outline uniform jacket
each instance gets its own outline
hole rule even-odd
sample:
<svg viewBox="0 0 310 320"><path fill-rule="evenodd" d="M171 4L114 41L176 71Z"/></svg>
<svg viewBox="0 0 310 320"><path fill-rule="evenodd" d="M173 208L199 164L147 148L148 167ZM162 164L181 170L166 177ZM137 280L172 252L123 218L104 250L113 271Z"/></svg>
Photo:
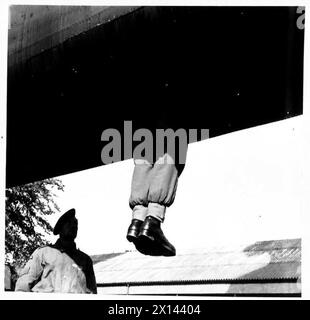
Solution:
<svg viewBox="0 0 310 320"><path fill-rule="evenodd" d="M97 293L96 281L93 269L93 264L91 259L88 255L77 249L74 242L67 243L60 239L54 245L43 247L35 250L30 259L25 266L22 271L19 278L16 283L15 291L21 291L44 292L48 293L52 292L65 293Z"/></svg>

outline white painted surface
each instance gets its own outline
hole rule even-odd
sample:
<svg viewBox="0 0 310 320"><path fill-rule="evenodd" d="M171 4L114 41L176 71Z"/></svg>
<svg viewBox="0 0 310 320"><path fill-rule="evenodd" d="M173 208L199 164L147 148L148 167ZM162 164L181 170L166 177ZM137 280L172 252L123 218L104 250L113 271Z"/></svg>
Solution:
<svg viewBox="0 0 310 320"><path fill-rule="evenodd" d="M302 164L304 149L302 134L303 116L237 132L193 144L189 148L186 167L180 178L175 203L167 210L166 219L163 229L167 237L175 246L177 250L213 246L244 243L252 241L294 238L301 238L302 229L301 212L303 185L303 168ZM135 249L125 239L127 228L131 219L131 213L128 203L133 165L132 159L122 162L76 173L60 177L67 187L57 200L63 211L75 206L79 223L79 234L77 240L79 247L89 254L98 254L106 252L118 252ZM50 217L53 225L61 214Z"/></svg>

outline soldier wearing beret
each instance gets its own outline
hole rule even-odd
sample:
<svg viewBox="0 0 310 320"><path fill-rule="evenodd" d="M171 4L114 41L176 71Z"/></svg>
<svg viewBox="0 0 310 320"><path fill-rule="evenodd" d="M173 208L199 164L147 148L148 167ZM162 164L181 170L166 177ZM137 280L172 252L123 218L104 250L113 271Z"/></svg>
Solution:
<svg viewBox="0 0 310 320"><path fill-rule="evenodd" d="M47 292L70 293L97 293L97 289L92 260L88 255L76 248L75 239L77 235L78 227L78 221L75 216L75 209L71 209L62 215L57 222L54 228L53 233L60 236L55 244L39 248L35 250L21 273L19 278L16 283L15 291Z"/></svg>

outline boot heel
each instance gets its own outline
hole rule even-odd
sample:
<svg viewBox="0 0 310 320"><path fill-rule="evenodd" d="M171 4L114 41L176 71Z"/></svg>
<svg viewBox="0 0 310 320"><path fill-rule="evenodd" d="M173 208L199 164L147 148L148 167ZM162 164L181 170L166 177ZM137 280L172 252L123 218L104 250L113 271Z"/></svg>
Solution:
<svg viewBox="0 0 310 320"><path fill-rule="evenodd" d="M137 238L137 234L136 230L128 230L127 236L126 237L129 242L134 242Z"/></svg>
<svg viewBox="0 0 310 320"><path fill-rule="evenodd" d="M144 229L140 231L139 236L140 237L144 237L152 241L156 240L155 239L150 233L149 230L145 229Z"/></svg>
<svg viewBox="0 0 310 320"><path fill-rule="evenodd" d="M137 241L138 236L140 227L141 227L142 223L142 221L135 219L133 219L128 229L127 233L126 238L129 242L133 242Z"/></svg>

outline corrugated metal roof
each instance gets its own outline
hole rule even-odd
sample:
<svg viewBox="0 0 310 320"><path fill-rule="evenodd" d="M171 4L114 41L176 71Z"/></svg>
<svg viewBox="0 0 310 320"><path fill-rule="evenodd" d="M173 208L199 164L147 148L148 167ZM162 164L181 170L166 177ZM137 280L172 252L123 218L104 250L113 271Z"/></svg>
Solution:
<svg viewBox="0 0 310 320"><path fill-rule="evenodd" d="M143 283L197 281L231 281L238 280L243 281L277 279L298 279L301 275L300 265L301 261L301 239L289 239L283 240L256 242L247 246L240 246L225 248L204 249L180 252L174 257L157 257L145 256L136 251L127 252L98 263L94 266L97 282L102 284Z"/></svg>

